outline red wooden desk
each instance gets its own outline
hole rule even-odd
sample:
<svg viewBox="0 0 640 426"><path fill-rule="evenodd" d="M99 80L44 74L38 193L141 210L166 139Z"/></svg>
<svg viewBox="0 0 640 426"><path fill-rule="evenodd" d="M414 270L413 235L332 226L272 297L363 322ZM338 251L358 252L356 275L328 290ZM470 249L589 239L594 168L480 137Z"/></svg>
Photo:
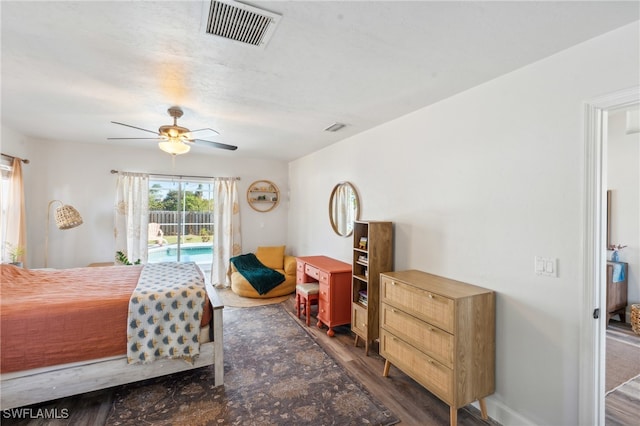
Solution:
<svg viewBox="0 0 640 426"><path fill-rule="evenodd" d="M319 282L318 321L317 325L320 329L323 324L329 327L327 333L331 338L334 334L333 327L351 323L351 265L341 261L325 256L307 256L305 257L297 257L297 268L296 283Z"/></svg>

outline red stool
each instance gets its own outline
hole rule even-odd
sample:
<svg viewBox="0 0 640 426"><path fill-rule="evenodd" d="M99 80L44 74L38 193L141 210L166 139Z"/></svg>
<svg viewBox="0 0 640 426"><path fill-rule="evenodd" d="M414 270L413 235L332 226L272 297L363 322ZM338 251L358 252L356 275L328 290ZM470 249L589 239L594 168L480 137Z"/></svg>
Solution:
<svg viewBox="0 0 640 426"><path fill-rule="evenodd" d="M311 283L302 283L296 285L296 313L298 318L300 318L300 307L302 303L303 307L306 316L306 325L309 326L310 324L310 316L311 306L314 304L318 305L319 291L319 285L316 281Z"/></svg>

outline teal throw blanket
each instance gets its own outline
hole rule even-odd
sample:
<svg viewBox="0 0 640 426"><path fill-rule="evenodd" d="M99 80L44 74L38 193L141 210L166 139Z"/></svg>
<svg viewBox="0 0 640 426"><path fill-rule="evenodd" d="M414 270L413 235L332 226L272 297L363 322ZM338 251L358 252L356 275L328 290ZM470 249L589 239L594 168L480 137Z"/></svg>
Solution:
<svg viewBox="0 0 640 426"><path fill-rule="evenodd" d="M280 284L285 281L285 276L277 271L263 265L253 253L249 253L231 258L230 260L238 271L256 290L261 295L265 294Z"/></svg>

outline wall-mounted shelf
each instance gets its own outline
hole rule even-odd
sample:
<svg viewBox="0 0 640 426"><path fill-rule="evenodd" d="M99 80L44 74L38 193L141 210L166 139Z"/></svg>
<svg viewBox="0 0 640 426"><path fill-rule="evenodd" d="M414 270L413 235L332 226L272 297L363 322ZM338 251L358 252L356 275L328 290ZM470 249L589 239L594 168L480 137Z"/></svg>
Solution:
<svg viewBox="0 0 640 426"><path fill-rule="evenodd" d="M266 180L259 180L252 183L247 190L247 201L251 208L259 212L267 212L272 210L279 204L280 196L280 192L277 186L273 182Z"/></svg>

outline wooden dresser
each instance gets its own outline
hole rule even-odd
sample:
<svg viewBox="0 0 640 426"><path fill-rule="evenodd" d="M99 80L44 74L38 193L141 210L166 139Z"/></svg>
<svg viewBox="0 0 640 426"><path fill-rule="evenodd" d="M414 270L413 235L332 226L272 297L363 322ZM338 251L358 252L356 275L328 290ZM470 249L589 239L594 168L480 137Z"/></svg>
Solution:
<svg viewBox="0 0 640 426"><path fill-rule="evenodd" d="M307 256L305 257L297 257L297 266L296 283L319 282L318 319L317 325L320 329L324 323L328 328L327 335L334 337L333 327L351 323L351 265L341 261L325 256Z"/></svg>
<svg viewBox="0 0 640 426"><path fill-rule="evenodd" d="M484 398L495 391L495 293L490 290L415 270L382 273L380 277L380 354L386 359L383 375L388 376L391 363L411 377L450 406L450 425L457 425L457 409L478 399L483 418L488 418Z"/></svg>
<svg viewBox="0 0 640 426"><path fill-rule="evenodd" d="M619 262L607 261L607 287L606 294L607 318L606 316L607 326L612 316L619 315L621 322L626 322L626 312L628 292L628 263L624 262ZM622 278L620 281L618 277L614 277L614 268L621 268Z"/></svg>

